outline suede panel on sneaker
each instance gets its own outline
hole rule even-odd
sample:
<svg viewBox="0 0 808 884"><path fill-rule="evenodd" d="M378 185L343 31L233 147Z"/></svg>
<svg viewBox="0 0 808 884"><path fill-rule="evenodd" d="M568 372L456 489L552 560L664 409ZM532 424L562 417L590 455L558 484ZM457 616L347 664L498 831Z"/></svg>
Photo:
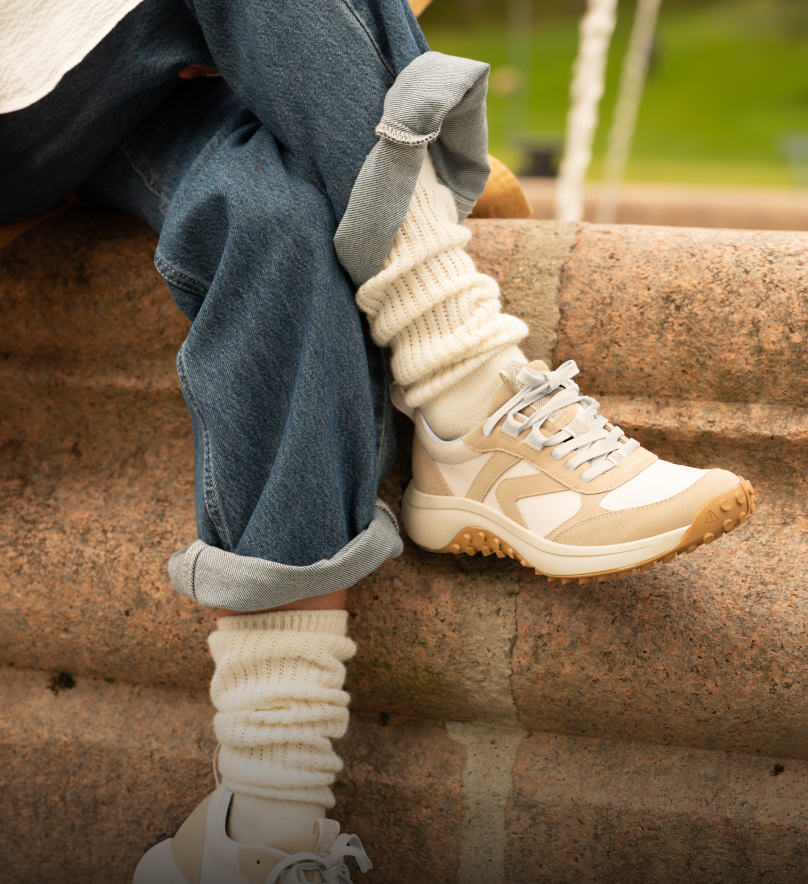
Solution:
<svg viewBox="0 0 808 884"><path fill-rule="evenodd" d="M583 482L580 477L589 467L588 463L583 464L573 471L567 470L563 460L557 460L552 457L549 449L538 450L520 438L510 436L499 427L495 428L488 437L483 436L482 427L478 427L462 439L468 447L481 453L499 451L509 453L532 464L559 482L563 487L585 495L592 495L613 490L644 470L658 459L657 455L641 447L635 450L626 460L589 482Z"/></svg>
<svg viewBox="0 0 808 884"><path fill-rule="evenodd" d="M207 811L211 796L209 795L195 808L182 824L170 844L172 856L177 867L189 884L199 884L201 877L201 871Z"/></svg>
<svg viewBox="0 0 808 884"><path fill-rule="evenodd" d="M493 454L480 471L469 488L465 496L470 499L482 502L497 480L512 466L518 462L518 458L510 454L498 452Z"/></svg>
<svg viewBox="0 0 808 884"><path fill-rule="evenodd" d="M585 546L608 545L638 540L690 525L699 510L712 499L735 489L739 483L738 477L728 471L715 469L711 471L680 493L657 503L631 509L607 512L600 507L600 499L585 499L581 511L549 535L547 539L560 543ZM720 517L717 512L717 525L720 525Z"/></svg>
<svg viewBox="0 0 808 884"><path fill-rule="evenodd" d="M416 488L425 494L444 495L451 496L452 493L439 468L428 454L416 433L413 439L412 465L413 479Z"/></svg>

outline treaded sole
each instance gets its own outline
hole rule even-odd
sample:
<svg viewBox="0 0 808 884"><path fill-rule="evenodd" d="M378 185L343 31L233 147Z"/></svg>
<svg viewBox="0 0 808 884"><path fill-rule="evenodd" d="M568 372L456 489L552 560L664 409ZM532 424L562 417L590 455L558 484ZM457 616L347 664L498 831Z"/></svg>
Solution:
<svg viewBox="0 0 808 884"><path fill-rule="evenodd" d="M560 576L548 574L534 568L535 573L550 583L566 584L576 582L581 585L605 579L610 576L625 576L633 572L645 570L658 562L665 563L684 553L691 553L704 544L709 544L722 535L745 523L756 512L756 499L753 487L749 481L739 476L739 484L732 490L717 496L705 504L697 514L686 532L673 548L661 554L628 567L585 574ZM518 561L525 567L532 567L514 547L506 543L492 532L472 525L462 530L444 548L434 551L462 555L495 555L500 558L509 557Z"/></svg>

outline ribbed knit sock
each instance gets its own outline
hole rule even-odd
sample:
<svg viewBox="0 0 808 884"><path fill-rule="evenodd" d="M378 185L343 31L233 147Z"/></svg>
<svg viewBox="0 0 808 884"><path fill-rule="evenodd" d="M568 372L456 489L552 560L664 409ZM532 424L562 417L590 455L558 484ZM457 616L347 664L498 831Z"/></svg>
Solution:
<svg viewBox="0 0 808 884"><path fill-rule="evenodd" d="M348 695L343 689L346 662L354 655L357 646L347 636L347 612L339 610L308 611L302 610L222 617L208 641L216 666L211 685L211 696L215 707L214 732L220 744L218 767L223 784L234 793L228 820L228 833L235 841L266 843L283 850L311 834L313 823L335 804L330 786L342 765L330 742L344 735L348 725Z"/></svg>
<svg viewBox="0 0 808 884"><path fill-rule="evenodd" d="M486 417L488 403L500 385L499 370L510 361L526 359L516 345L529 331L519 318L501 312L499 287L494 279L479 272L464 249L472 233L458 221L454 199L450 190L439 181L428 155L420 171L408 211L380 271L357 290L356 303L368 316L373 337L378 344L392 347L391 367L394 378L405 390L405 400L411 407L420 407L432 430L445 439L462 435Z"/></svg>

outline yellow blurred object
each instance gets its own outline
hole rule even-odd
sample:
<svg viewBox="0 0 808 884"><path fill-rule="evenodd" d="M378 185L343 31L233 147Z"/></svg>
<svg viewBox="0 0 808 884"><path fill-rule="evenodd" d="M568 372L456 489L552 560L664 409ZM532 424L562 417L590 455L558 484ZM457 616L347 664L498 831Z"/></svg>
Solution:
<svg viewBox="0 0 808 884"><path fill-rule="evenodd" d="M470 218L529 218L532 214L532 210L524 192L516 176L501 162L489 154L489 160L491 167L491 173L483 193L478 200L471 214Z"/></svg>
<svg viewBox="0 0 808 884"><path fill-rule="evenodd" d="M409 0L409 3L415 15L419 16L427 6L429 6L432 0Z"/></svg>

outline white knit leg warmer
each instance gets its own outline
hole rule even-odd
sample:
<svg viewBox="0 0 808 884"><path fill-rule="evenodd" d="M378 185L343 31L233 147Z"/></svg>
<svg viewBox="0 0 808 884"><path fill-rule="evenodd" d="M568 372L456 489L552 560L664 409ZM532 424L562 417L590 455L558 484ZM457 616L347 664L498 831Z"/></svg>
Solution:
<svg viewBox="0 0 808 884"><path fill-rule="evenodd" d="M210 692L215 707L214 730L220 745L218 765L223 784L235 793L227 827L235 841L268 843L282 850L288 840L311 833L313 822L335 803L330 787L343 764L329 742L344 735L348 722L348 695L343 689L346 661L355 654L356 644L346 636L347 612L340 610L297 610L223 617L208 641L216 665Z"/></svg>
<svg viewBox="0 0 808 884"><path fill-rule="evenodd" d="M421 407L432 430L447 439L463 434L486 416L489 401L499 387L498 369L514 359L525 359L515 344L529 332L522 320L501 312L500 293L496 280L479 272L464 249L472 233L458 222L455 204L450 190L439 181L428 155L420 171L408 211L380 271L357 290L356 303L368 316L373 337L379 345L392 347L391 367L395 381L404 387L406 402L413 407Z"/></svg>

